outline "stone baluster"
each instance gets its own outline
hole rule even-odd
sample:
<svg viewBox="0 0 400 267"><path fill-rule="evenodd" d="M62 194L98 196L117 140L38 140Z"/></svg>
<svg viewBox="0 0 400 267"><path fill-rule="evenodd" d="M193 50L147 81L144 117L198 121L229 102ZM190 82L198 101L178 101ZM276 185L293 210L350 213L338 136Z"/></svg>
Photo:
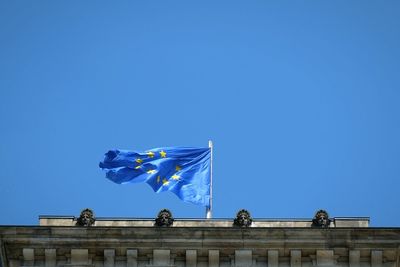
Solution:
<svg viewBox="0 0 400 267"><path fill-rule="evenodd" d="M350 250L349 253L349 267L360 267L360 251L358 250Z"/></svg>
<svg viewBox="0 0 400 267"><path fill-rule="evenodd" d="M191 267L196 267L197 265L197 251L195 250L186 250L186 265L184 266Z"/></svg>
<svg viewBox="0 0 400 267"><path fill-rule="evenodd" d="M235 253L235 267L243 267L252 266L252 251L250 250L236 250Z"/></svg>
<svg viewBox="0 0 400 267"><path fill-rule="evenodd" d="M317 266L334 266L334 251L332 250L317 250L316 255Z"/></svg>
<svg viewBox="0 0 400 267"><path fill-rule="evenodd" d="M30 248L24 248L23 251L23 266L34 266L34 249Z"/></svg>
<svg viewBox="0 0 400 267"><path fill-rule="evenodd" d="M170 264L170 250L166 250L156 249L154 250L153 251L153 266L169 266Z"/></svg>
<svg viewBox="0 0 400 267"><path fill-rule="evenodd" d="M302 264L301 259L302 255L301 254L301 250L291 250L290 253L290 266L293 267L301 267Z"/></svg>
<svg viewBox="0 0 400 267"><path fill-rule="evenodd" d="M219 267L219 250L209 250L209 267Z"/></svg>
<svg viewBox="0 0 400 267"><path fill-rule="evenodd" d="M382 267L383 258L383 254L382 251L376 250L372 250L371 253L371 267Z"/></svg>
<svg viewBox="0 0 400 267"><path fill-rule="evenodd" d="M115 265L115 250L113 249L105 249L104 252L104 267L114 267Z"/></svg>
<svg viewBox="0 0 400 267"><path fill-rule="evenodd" d="M88 249L71 249L71 264L74 265L85 265L89 264L88 251Z"/></svg>
<svg viewBox="0 0 400 267"><path fill-rule="evenodd" d="M268 267L278 267L279 265L279 251L277 250L268 250L267 257L268 255Z"/></svg>
<svg viewBox="0 0 400 267"><path fill-rule="evenodd" d="M56 267L56 249L45 249L45 267Z"/></svg>
<svg viewBox="0 0 400 267"><path fill-rule="evenodd" d="M138 251L134 249L128 249L126 253L127 255L127 267L137 267L138 265L137 259L138 255Z"/></svg>

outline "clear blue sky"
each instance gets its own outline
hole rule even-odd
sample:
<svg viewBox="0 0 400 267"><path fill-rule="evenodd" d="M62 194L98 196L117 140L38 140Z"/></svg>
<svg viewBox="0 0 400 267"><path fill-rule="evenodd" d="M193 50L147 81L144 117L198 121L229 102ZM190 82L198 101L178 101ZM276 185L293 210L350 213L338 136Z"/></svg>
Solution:
<svg viewBox="0 0 400 267"><path fill-rule="evenodd" d="M255 218L311 218L317 209L326 209L332 217L347 216L370 216L372 226L400 226L399 200L400 154L400 1L75 1L0 1L0 224L37 224L39 215L78 215L83 208L91 207L98 217L143 217L154 218L160 209L169 208L177 218L198 218L204 216L204 208L182 202L172 193L155 194L147 184L116 185L107 180L97 165L106 151L113 148L142 150L164 146L207 146L209 138L214 141L214 218L233 218L240 208L248 209Z"/></svg>

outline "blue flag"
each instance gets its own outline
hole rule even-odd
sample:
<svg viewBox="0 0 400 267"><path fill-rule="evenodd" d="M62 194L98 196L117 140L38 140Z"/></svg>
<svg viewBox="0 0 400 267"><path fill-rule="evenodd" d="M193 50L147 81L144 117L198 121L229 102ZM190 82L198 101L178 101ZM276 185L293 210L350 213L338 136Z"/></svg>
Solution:
<svg viewBox="0 0 400 267"><path fill-rule="evenodd" d="M104 160L100 162L99 167L106 171L106 177L112 181L119 184L145 182L151 186L156 193L170 191L176 194L181 200L199 205L209 207L210 203L210 148L170 147L156 148L143 152L138 152L122 150L111 150L106 153Z"/></svg>

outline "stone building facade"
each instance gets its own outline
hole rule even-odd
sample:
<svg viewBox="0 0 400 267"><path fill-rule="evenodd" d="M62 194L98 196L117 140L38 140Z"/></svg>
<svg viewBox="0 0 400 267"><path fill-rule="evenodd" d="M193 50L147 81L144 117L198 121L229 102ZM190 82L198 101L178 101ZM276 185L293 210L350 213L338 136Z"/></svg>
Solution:
<svg viewBox="0 0 400 267"><path fill-rule="evenodd" d="M400 228L370 228L368 218L329 218L328 224L318 225L317 220L267 220L247 218L241 218L221 220L217 219L204 220L163 218L159 213L158 219L118 219L96 218L91 221L86 218L41 216L39 226L0 226L1 267L56 267L171 267L175 266L200 267L234 266L239 267L251 266L286 267L327 267L332 266L355 267L399 267L400 241Z"/></svg>

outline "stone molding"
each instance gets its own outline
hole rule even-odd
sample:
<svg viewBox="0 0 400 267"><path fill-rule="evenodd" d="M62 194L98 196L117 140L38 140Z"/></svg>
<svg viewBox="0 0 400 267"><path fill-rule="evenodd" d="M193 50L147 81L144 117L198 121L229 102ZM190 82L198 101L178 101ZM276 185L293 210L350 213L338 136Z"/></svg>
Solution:
<svg viewBox="0 0 400 267"><path fill-rule="evenodd" d="M251 228L266 227L277 228L275 227L283 228L312 227L313 222L312 219L262 219L252 218ZM96 223L93 227L154 227L154 219L147 219L125 218L121 219L96 217ZM203 228L214 227L232 227L232 219L180 219L174 218L174 223L169 227L199 227ZM354 227L358 228L363 227L369 227L369 223L370 219L367 217L336 217L332 218L329 228L344 227ZM39 226L75 226L77 222L75 216L39 216Z"/></svg>
<svg viewBox="0 0 400 267"><path fill-rule="evenodd" d="M394 267L400 243L400 228L259 228L215 227L203 228L173 227L169 228L157 227L37 227L0 226L0 240L3 247L2 259L7 259L1 267L20 267L24 266L47 267L63 266L68 267L138 267L185 266L189 267L206 266L214 267L221 266L262 266L277 267L281 266L300 267L308 266L327 267L343 264L350 267L368 266L373 267Z"/></svg>

